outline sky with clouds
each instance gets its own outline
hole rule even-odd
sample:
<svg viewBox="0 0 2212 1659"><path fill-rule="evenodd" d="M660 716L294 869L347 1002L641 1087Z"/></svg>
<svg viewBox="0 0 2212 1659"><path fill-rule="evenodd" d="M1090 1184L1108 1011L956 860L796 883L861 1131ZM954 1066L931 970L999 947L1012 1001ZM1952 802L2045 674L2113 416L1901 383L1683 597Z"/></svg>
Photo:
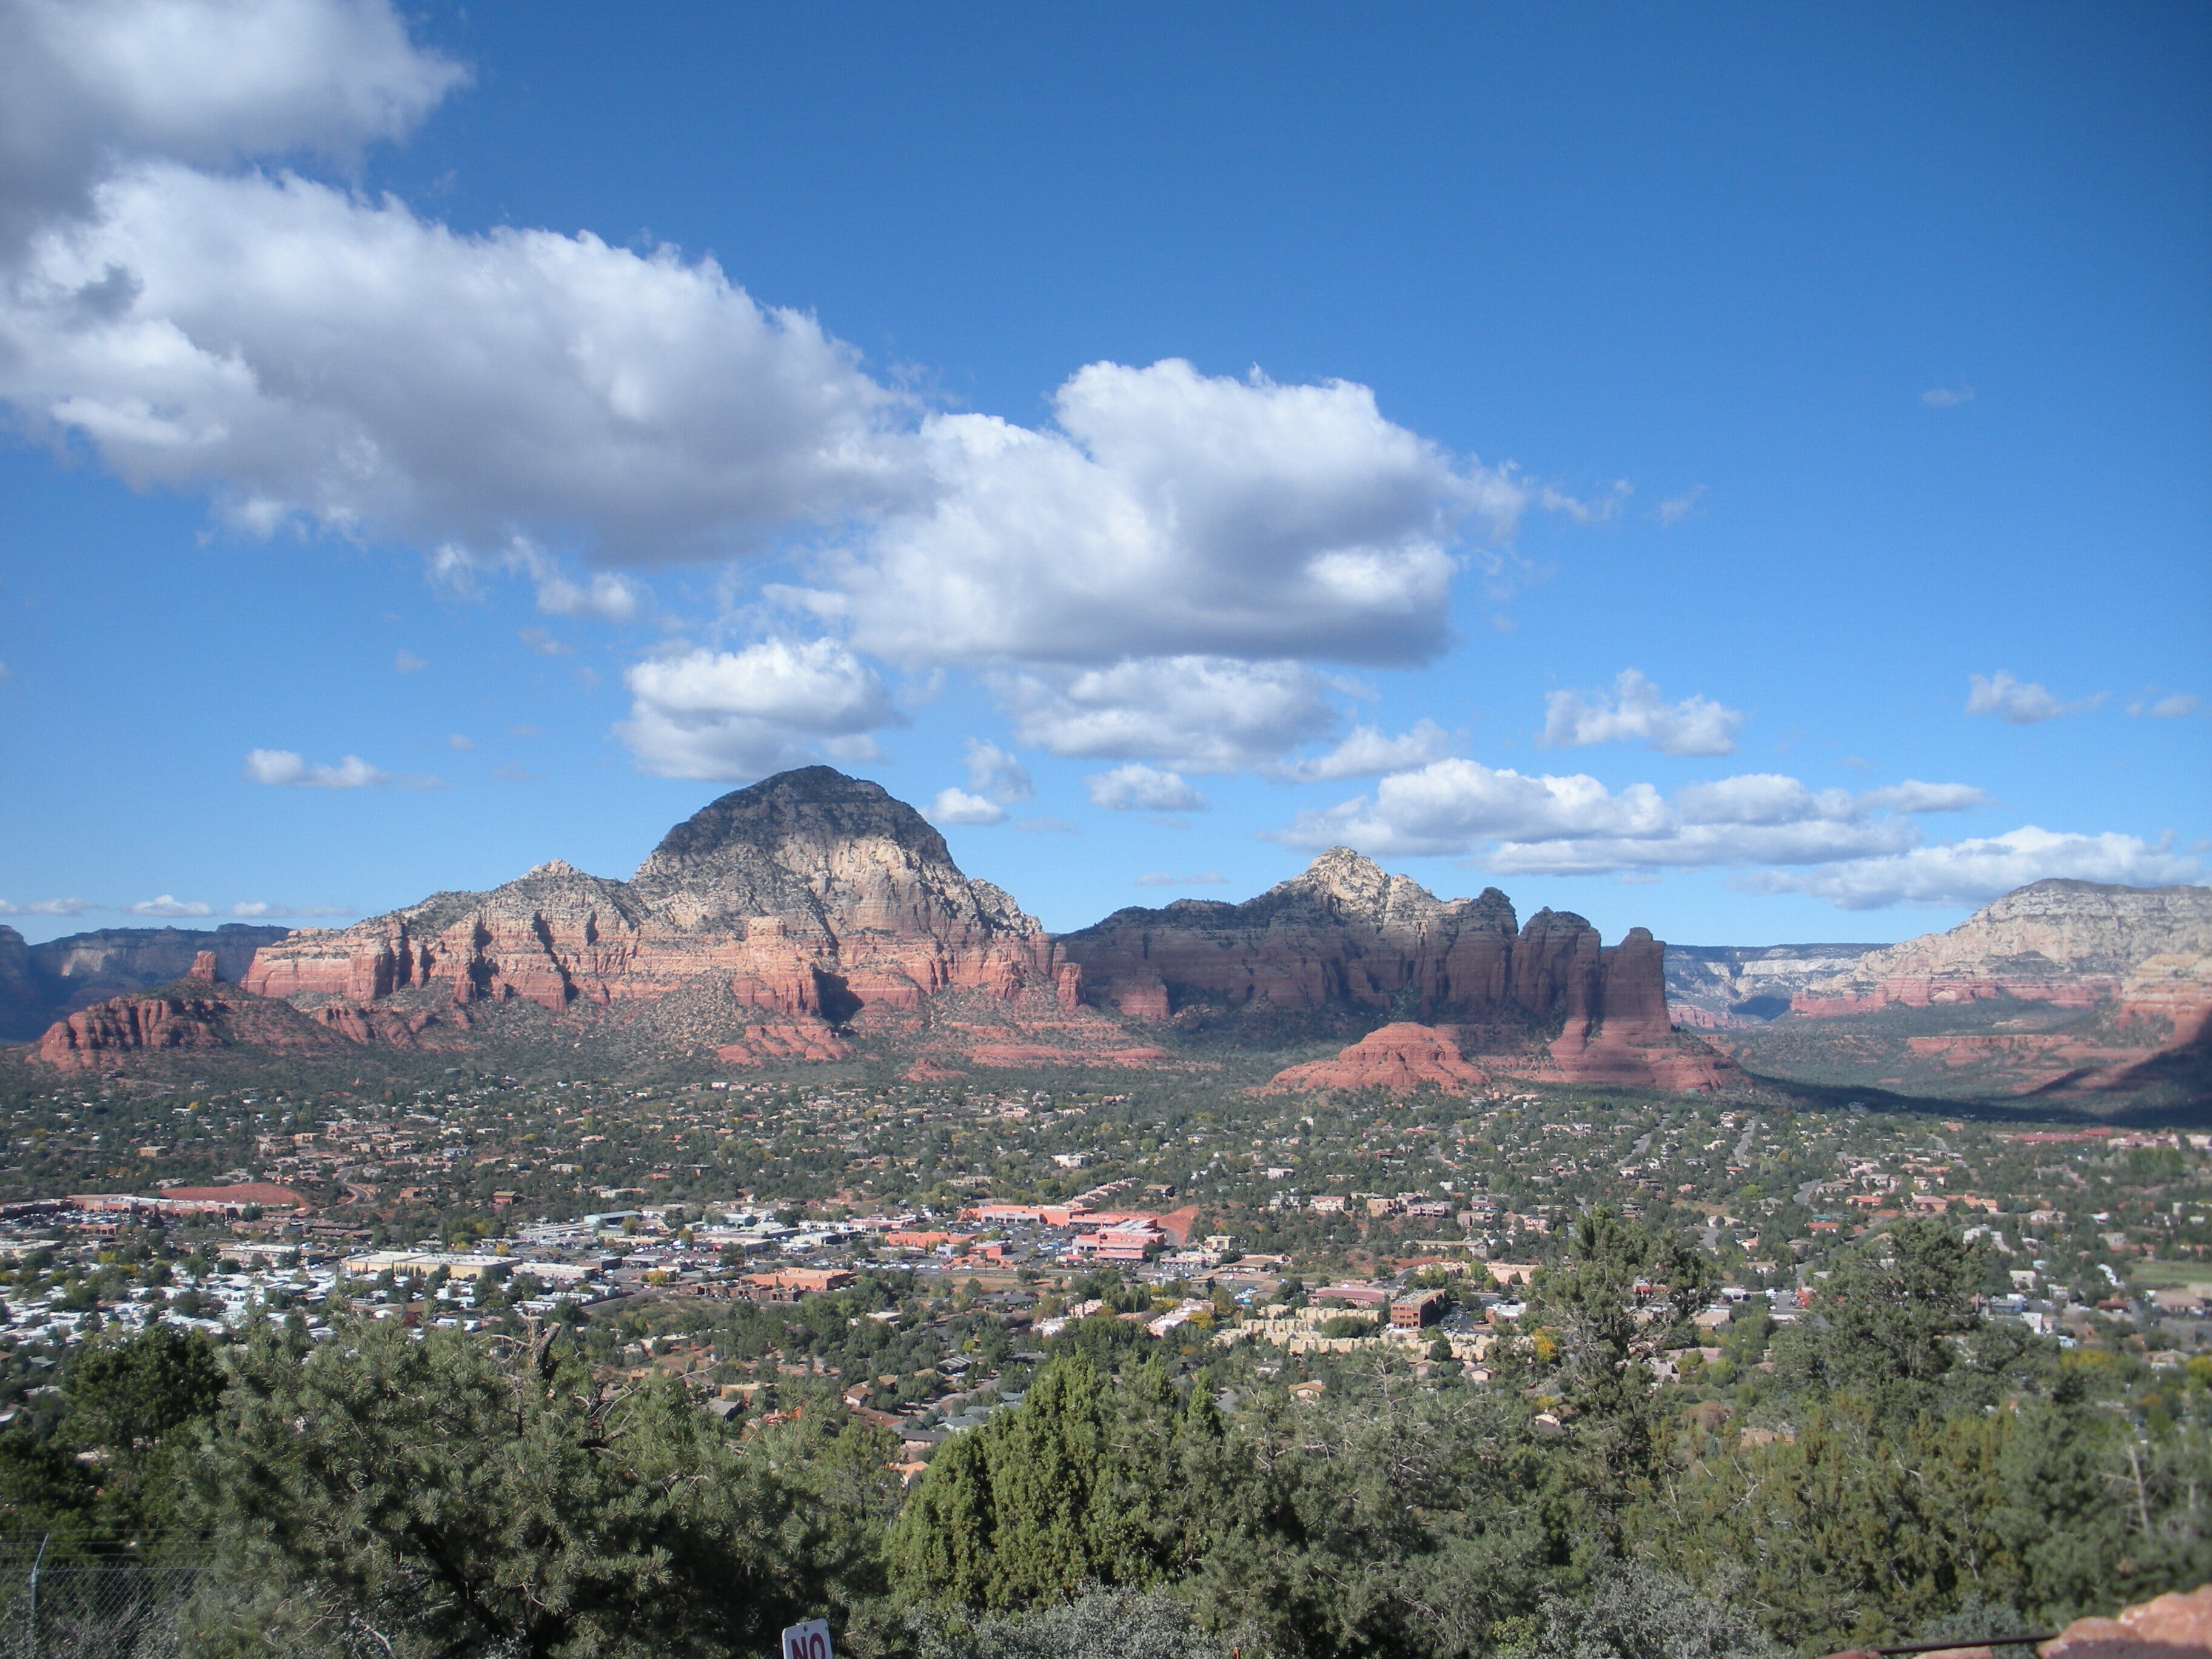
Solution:
<svg viewBox="0 0 2212 1659"><path fill-rule="evenodd" d="M1485 887L1689 944L1901 939L2044 876L2154 884L2212 877L2212 17L2201 8L1318 7L515 9L362 0L0 0L0 917L33 938L147 919L340 921L562 858L616 876L714 794L794 764L836 763L922 807L962 860L1060 929L1175 894L1242 898L1345 843L1449 895Z"/></svg>

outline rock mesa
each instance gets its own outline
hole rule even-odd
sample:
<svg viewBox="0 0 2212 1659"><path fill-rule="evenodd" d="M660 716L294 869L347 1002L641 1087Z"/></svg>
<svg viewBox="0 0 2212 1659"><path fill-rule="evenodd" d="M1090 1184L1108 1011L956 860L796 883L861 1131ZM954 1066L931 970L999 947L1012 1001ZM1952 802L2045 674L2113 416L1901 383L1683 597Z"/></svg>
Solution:
<svg viewBox="0 0 2212 1659"><path fill-rule="evenodd" d="M1893 1004L1925 1007L2007 997L2087 1008L2115 1001L2130 975L2154 956L2212 954L2212 888L2188 885L2138 888L2051 878L2007 893L1947 933L1926 934L1865 955L1843 973L1812 981L1793 997L1792 1012L1815 1018L1867 1012Z"/></svg>
<svg viewBox="0 0 2212 1659"><path fill-rule="evenodd" d="M1334 1060L1316 1061L1290 1067L1274 1076L1267 1091L1351 1091L1376 1087L1397 1094L1411 1093L1425 1085L1448 1091L1486 1087L1491 1078L1461 1058L1453 1031L1402 1021L1383 1026L1344 1050Z"/></svg>
<svg viewBox="0 0 2212 1659"><path fill-rule="evenodd" d="M1126 1015L1159 1019L1192 1005L1302 1015L1334 1008L1384 1012L1400 1020L1455 1025L1463 1048L1516 1054L1535 1048L1539 1059L1509 1068L1553 1079L1686 1089L1713 1088L1738 1076L1732 1064L1672 1027L1664 984L1664 946L1639 927L1610 948L1583 917L1543 908L1519 926L1510 900L1493 887L1473 899L1443 900L1348 848L1327 851L1304 873L1244 903L1183 900L1161 908L1129 908L1059 942L1067 958L1081 969L1087 994Z"/></svg>

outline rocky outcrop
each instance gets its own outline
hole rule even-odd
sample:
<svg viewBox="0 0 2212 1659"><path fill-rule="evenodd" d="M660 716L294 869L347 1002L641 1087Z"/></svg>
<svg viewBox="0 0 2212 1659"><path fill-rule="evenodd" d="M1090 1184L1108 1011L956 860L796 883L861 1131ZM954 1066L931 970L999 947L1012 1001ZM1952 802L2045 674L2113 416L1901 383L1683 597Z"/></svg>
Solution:
<svg viewBox="0 0 2212 1659"><path fill-rule="evenodd" d="M1064 1006L1077 995L1080 976L1066 971L1044 930L997 886L963 876L935 829L878 785L820 767L789 772L722 797L672 830L628 882L593 877L556 860L489 893L449 892L343 930L302 933L259 952L243 981L251 991L310 1006L336 1002L363 1008L404 991L433 988L459 1005L520 999L553 1011L661 997L708 974L723 976L738 1004L768 1017L757 1024L762 1058L834 1048L818 1031L803 1042L778 1033L790 1021L842 1029L870 1011L913 1010L939 993L974 989L1010 998L1034 988Z"/></svg>
<svg viewBox="0 0 2212 1659"><path fill-rule="evenodd" d="M1822 1018L1863 1012L1893 1004L1926 1008L2007 997L2087 1008L2114 1001L2129 976L2153 956L2212 954L2212 888L2185 885L2143 889L2052 878L2008 893L1947 933L1923 936L1864 955L1847 970L1813 982L1795 995L1791 1010L1802 1017Z"/></svg>
<svg viewBox="0 0 2212 1659"><path fill-rule="evenodd" d="M2161 1047L2181 1048L2212 1042L2212 955L2183 952L2159 954L2139 963L2122 983L2116 1002L2117 1021L2124 1026L2147 1027L2161 1036Z"/></svg>
<svg viewBox="0 0 2212 1659"><path fill-rule="evenodd" d="M2039 1659L2175 1659L2212 1653L2212 1583L2187 1594L2172 1593L2124 1608L2114 1617L2079 1619L2038 1650Z"/></svg>
<svg viewBox="0 0 2212 1659"><path fill-rule="evenodd" d="M1547 1044L1544 1061L1531 1075L1547 1080L1655 1088L1673 1092L1709 1092L1745 1080L1737 1066L1697 1038L1675 1034L1669 1020L1663 982L1664 945L1641 927L1632 929L1618 946L1599 951L1600 971L1589 981L1568 987L1560 1030Z"/></svg>
<svg viewBox="0 0 2212 1659"><path fill-rule="evenodd" d="M1471 900L1441 901L1407 877L1389 875L1368 859L1343 848L1323 854L1304 873L1243 903L1182 899L1161 908L1129 908L1059 941L1068 960L1081 969L1087 996L1124 1014L1158 1019L1188 1004L1299 1013L1345 1004L1422 1019L1447 1018L1455 1011L1504 1007L1520 994L1540 999L1565 967L1525 959L1516 977L1515 955L1517 926L1510 902L1494 888Z"/></svg>
<svg viewBox="0 0 2212 1659"><path fill-rule="evenodd" d="M1454 1024L1462 1048L1497 1056L1503 1068L1553 1079L1685 1089L1715 1088L1737 1077L1733 1064L1672 1028L1664 981L1665 947L1640 928L1611 948L1583 917L1542 909L1518 927L1511 901L1494 888L1472 899L1440 900L1407 877L1389 875L1365 857L1341 847L1324 854L1304 873L1244 903L1182 900L1159 909L1129 908L1059 942L1094 1000L1126 1015L1158 1019L1193 1006L1304 1015L1334 1008L1375 1012L1424 1025Z"/></svg>
<svg viewBox="0 0 2212 1659"><path fill-rule="evenodd" d="M1503 892L1447 901L1342 848L1253 901L1127 910L1057 942L996 885L963 874L935 829L878 786L819 766L787 773L720 798L672 830L628 881L597 877L554 860L489 892L448 891L345 929L301 931L265 944L239 968L202 942L185 979L155 1000L125 998L57 1024L40 1048L52 1064L97 1064L96 1056L239 1041L242 1008L282 1008L300 1018L276 1039L434 1048L515 1038L580 1047L589 1035L743 1065L847 1060L864 1043L942 1070L1154 1066L1183 1063L1161 1045L1132 1038L1117 1015L1160 1020L1192 1007L1334 1016L1337 1028L1413 1020L1455 1029L1459 1048L1387 1063L1461 1079L1462 1054L1497 1053L1522 1076L1673 1088L1716 1087L1729 1066L1669 1024L1662 946L1640 928L1610 947L1583 917L1541 909L1522 927Z"/></svg>
<svg viewBox="0 0 2212 1659"><path fill-rule="evenodd" d="M2036 1648L2038 1659L2196 1659L2212 1651L2212 1583L2186 1594L2171 1593L2124 1608L2112 1618L2092 1617L2076 1620ZM1963 1646L1929 1652L1923 1659L1996 1659L1996 1655L2021 1652L2018 1644ZM1881 1659L1875 1650L1851 1650L1829 1656L1827 1659ZM2011 1630L1990 1630L1987 1635L1999 1637L2017 1633Z"/></svg>
<svg viewBox="0 0 2212 1659"><path fill-rule="evenodd" d="M35 1005L41 998L34 977L29 947L20 932L11 927L0 924L0 1037L4 1037L9 1015Z"/></svg>
<svg viewBox="0 0 2212 1659"><path fill-rule="evenodd" d="M1463 1060L1457 1048L1455 1031L1402 1021L1383 1026L1331 1059L1294 1066L1278 1073L1267 1087L1267 1092L1379 1090L1406 1095L1427 1085L1441 1091L1466 1091L1488 1086L1489 1075Z"/></svg>
<svg viewBox="0 0 2212 1659"><path fill-rule="evenodd" d="M161 990L115 998L76 1012L50 1026L40 1040L36 1056L46 1064L67 1070L96 1070L136 1054L241 1048L309 1055L340 1052L347 1046L342 1036L283 1003L254 997L207 980L188 979Z"/></svg>
<svg viewBox="0 0 2212 1659"><path fill-rule="evenodd" d="M34 1039L53 1021L107 1000L153 988L191 975L194 959L203 952L213 953L218 978L234 982L246 971L257 948L287 937L288 928L229 923L210 930L173 927L106 929L71 935L32 945L13 928L0 926L0 1041Z"/></svg>
<svg viewBox="0 0 2212 1659"><path fill-rule="evenodd" d="M1790 1012L1793 998L1814 981L1849 973L1866 953L1884 948L1875 944L1810 944L1763 946L1686 946L1669 941L1665 956L1666 989L1672 1018L1677 1025L1707 1030L1753 1029Z"/></svg>

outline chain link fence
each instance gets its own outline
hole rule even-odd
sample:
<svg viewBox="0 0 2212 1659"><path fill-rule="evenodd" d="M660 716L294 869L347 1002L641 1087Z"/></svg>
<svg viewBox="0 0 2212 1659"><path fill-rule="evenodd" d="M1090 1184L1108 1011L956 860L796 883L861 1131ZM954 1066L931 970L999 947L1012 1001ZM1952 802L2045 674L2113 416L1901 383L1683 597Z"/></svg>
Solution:
<svg viewBox="0 0 2212 1659"><path fill-rule="evenodd" d="M180 1653L183 1610L198 1585L201 1569L190 1560L58 1547L44 1541L21 1547L0 1546L0 1659L173 1659Z"/></svg>

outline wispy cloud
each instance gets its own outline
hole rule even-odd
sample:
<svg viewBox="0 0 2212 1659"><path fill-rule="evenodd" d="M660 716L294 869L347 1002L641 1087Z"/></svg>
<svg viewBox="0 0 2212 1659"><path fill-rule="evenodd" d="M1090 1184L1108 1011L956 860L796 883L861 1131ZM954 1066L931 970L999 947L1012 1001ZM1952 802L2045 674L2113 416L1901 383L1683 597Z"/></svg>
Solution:
<svg viewBox="0 0 2212 1659"><path fill-rule="evenodd" d="M1157 812L1180 812L1207 810L1208 800L1176 772L1159 770L1139 763L1130 763L1085 779L1086 788L1093 804L1108 811L1145 811Z"/></svg>
<svg viewBox="0 0 2212 1659"><path fill-rule="evenodd" d="M1692 514L1705 491L1705 485L1699 484L1680 495L1662 500L1657 506L1656 515L1662 529L1670 528Z"/></svg>
<svg viewBox="0 0 2212 1659"><path fill-rule="evenodd" d="M39 901L20 905L0 899L0 915L52 916L74 916L90 910L109 908L77 897L68 897Z"/></svg>
<svg viewBox="0 0 2212 1659"><path fill-rule="evenodd" d="M1005 808L993 801L955 787L949 787L938 793L923 816L938 826L988 826L1003 823L1008 816Z"/></svg>
<svg viewBox="0 0 2212 1659"><path fill-rule="evenodd" d="M392 782L392 776L350 753L336 764L310 764L296 751L257 749L248 751L244 773L252 781L266 786L319 787L342 790L364 787Z"/></svg>
<svg viewBox="0 0 2212 1659"><path fill-rule="evenodd" d="M393 662L394 671L401 675L421 672L429 666L427 659L416 655L403 647L396 652Z"/></svg>
<svg viewBox="0 0 2212 1659"><path fill-rule="evenodd" d="M1209 871L1195 874L1178 876L1165 872L1148 872L1136 877L1134 884L1144 887L1161 887L1218 885L1227 884L1227 877L1217 871Z"/></svg>
<svg viewBox="0 0 2212 1659"><path fill-rule="evenodd" d="M2128 704L2126 711L2131 716L2162 719L2179 719L2197 713L2203 706L2202 699L2195 694L2179 692L2160 696L2154 691L2147 691L2143 696Z"/></svg>
<svg viewBox="0 0 2212 1659"><path fill-rule="evenodd" d="M1990 676L1972 675L1966 711L1970 716L1996 717L2015 725L2031 725L2095 708L2106 700L2108 693L2100 692L2071 702L2063 702L2041 684L2018 680L2009 671L2001 670Z"/></svg>
<svg viewBox="0 0 2212 1659"><path fill-rule="evenodd" d="M1955 387L1935 387L1925 390L1919 396L1923 404L1929 408L1946 409L1958 407L1972 401L1976 395L1973 387L1962 383Z"/></svg>
<svg viewBox="0 0 2212 1659"><path fill-rule="evenodd" d="M1267 769L1271 775L1291 782L1326 781L1381 775L1421 766L1448 753L1450 738L1437 724L1424 718L1405 733L1393 737L1375 727L1358 726L1332 750L1319 756L1293 761Z"/></svg>
<svg viewBox="0 0 2212 1659"><path fill-rule="evenodd" d="M164 894L155 898L140 901L127 907L129 913L142 916L173 919L206 917L214 914L213 907L206 902L179 901L171 895Z"/></svg>
<svg viewBox="0 0 2212 1659"><path fill-rule="evenodd" d="M1545 747L1589 746L1609 742L1642 740L1660 752L1680 756L1718 756L1734 753L1743 714L1699 695L1671 705L1664 703L1655 684L1632 667L1617 676L1612 699L1567 690L1553 692L1547 697L1547 719L1537 741Z"/></svg>

